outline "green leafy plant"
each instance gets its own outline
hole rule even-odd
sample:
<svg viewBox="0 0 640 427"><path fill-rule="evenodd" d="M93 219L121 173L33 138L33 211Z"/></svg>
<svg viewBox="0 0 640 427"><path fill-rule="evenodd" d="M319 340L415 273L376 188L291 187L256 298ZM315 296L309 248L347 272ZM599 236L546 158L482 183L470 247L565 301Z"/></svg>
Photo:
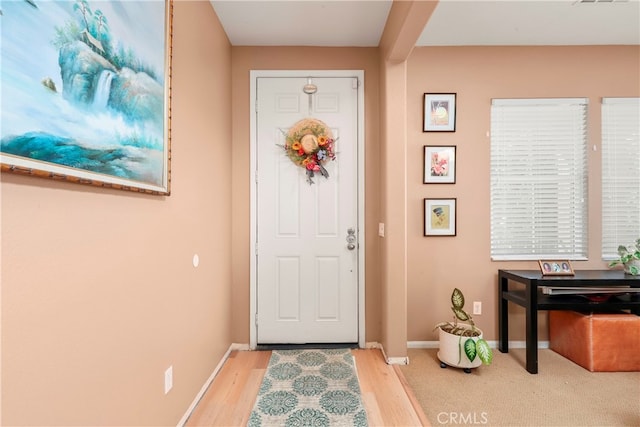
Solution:
<svg viewBox="0 0 640 427"><path fill-rule="evenodd" d="M456 287L452 293L451 297L452 309L454 316L453 322L442 322L436 325L434 330L439 328L448 333L459 336L459 347L464 350L466 356L472 363L477 356L485 365L491 364L493 357L493 352L486 340L480 338L481 332L475 325L471 315L464 310L465 299L463 293ZM463 338L467 338L463 343Z"/></svg>
<svg viewBox="0 0 640 427"><path fill-rule="evenodd" d="M633 260L640 260L640 238L638 238L634 244L628 246L620 245L617 250L619 257L619 259L610 262L608 267L613 267L617 265L623 265L627 268L629 273L633 275L640 275L640 268L638 265L630 264Z"/></svg>

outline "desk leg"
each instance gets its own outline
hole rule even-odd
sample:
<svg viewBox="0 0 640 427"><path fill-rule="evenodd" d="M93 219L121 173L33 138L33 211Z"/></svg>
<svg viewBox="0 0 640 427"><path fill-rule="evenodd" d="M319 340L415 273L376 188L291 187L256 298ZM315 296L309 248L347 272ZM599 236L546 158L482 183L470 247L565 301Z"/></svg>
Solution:
<svg viewBox="0 0 640 427"><path fill-rule="evenodd" d="M508 291L508 278L499 275L498 282L498 300L499 320L498 318L499 326L499 332L498 349L503 353L508 353L508 301L503 297L504 293Z"/></svg>
<svg viewBox="0 0 640 427"><path fill-rule="evenodd" d="M537 303L537 285L534 283L528 283L526 287L526 368L529 373L534 374L538 374L538 327L537 314L538 310Z"/></svg>
<svg viewBox="0 0 640 427"><path fill-rule="evenodd" d="M633 314L640 316L640 308L636 308L634 309L630 309L630 313ZM640 298L640 294L633 294L631 297L632 299L635 298ZM630 286L633 288L638 288L638 286L632 286L634 285Z"/></svg>

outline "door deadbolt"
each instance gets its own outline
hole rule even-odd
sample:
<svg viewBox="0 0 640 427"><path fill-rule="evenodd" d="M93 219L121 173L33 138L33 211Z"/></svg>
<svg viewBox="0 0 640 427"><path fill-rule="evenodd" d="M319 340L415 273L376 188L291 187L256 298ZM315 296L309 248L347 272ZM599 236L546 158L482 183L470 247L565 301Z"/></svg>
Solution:
<svg viewBox="0 0 640 427"><path fill-rule="evenodd" d="M355 244L356 240L355 231L352 227L347 230L346 242L347 240L347 249L350 250L354 250L356 246Z"/></svg>

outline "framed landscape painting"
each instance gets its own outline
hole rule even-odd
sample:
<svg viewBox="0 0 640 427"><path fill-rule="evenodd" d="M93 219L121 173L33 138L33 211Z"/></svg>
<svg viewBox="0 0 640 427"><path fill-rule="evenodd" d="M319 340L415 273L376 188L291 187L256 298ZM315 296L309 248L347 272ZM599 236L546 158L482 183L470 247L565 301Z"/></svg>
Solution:
<svg viewBox="0 0 640 427"><path fill-rule="evenodd" d="M167 196L170 192L170 79L172 2L162 0L140 1L95 1L89 0L59 1L27 0L1 2L2 35L1 60L2 113L0 131L0 156L2 171Z"/></svg>

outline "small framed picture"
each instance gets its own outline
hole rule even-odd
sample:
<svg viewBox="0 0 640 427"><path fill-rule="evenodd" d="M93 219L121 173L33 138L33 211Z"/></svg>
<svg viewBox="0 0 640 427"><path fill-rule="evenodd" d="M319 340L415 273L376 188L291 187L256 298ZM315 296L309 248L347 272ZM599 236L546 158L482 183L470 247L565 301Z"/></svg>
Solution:
<svg viewBox="0 0 640 427"><path fill-rule="evenodd" d="M424 166L423 183L455 183L456 177L456 146L424 146Z"/></svg>
<svg viewBox="0 0 640 427"><path fill-rule="evenodd" d="M565 260L538 260L541 272L544 275L573 275L575 274L570 262L571 261Z"/></svg>
<svg viewBox="0 0 640 427"><path fill-rule="evenodd" d="M431 94L425 93L423 107L423 132L432 132L436 131L445 132L454 132L456 124L456 93L433 93Z"/></svg>
<svg viewBox="0 0 640 427"><path fill-rule="evenodd" d="M456 198L424 198L424 236L456 236Z"/></svg>

